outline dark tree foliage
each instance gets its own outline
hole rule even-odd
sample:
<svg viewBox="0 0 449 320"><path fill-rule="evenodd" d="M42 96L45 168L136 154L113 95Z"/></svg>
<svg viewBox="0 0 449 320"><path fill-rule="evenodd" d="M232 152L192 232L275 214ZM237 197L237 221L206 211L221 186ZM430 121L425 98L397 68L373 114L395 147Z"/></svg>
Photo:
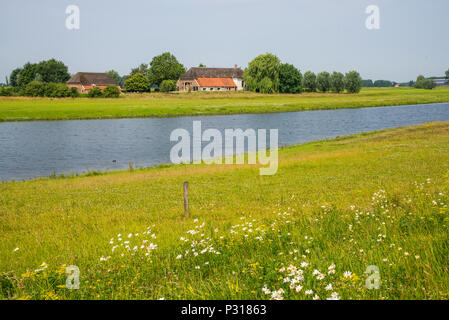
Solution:
<svg viewBox="0 0 449 320"><path fill-rule="evenodd" d="M279 93L300 93L302 89L302 74L297 68L290 64L281 64L279 68Z"/></svg>
<svg viewBox="0 0 449 320"><path fill-rule="evenodd" d="M10 76L10 81L12 86L15 87L25 88L27 85L33 81L37 81L45 83L65 83L70 77L67 66L64 65L63 62L55 60L56 59L51 59L46 61L42 61L36 64L26 63L22 68L18 68L13 71Z"/></svg>
<svg viewBox="0 0 449 320"><path fill-rule="evenodd" d="M166 52L157 56L152 59L148 73L148 77L151 84L159 87L163 80L170 80L177 81L181 75L185 73L186 71L183 65L179 63L175 56L168 52Z"/></svg>

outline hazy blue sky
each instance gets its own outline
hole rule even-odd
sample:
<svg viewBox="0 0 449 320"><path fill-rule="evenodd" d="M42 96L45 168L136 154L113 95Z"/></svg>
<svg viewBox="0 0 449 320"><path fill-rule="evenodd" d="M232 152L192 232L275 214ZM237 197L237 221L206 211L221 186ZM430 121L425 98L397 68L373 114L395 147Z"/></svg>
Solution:
<svg viewBox="0 0 449 320"><path fill-rule="evenodd" d="M0 0L0 83L15 67L22 66L26 61L36 62L54 57L68 65L71 73L82 71L100 72L115 68L120 74L125 74L140 63L151 61L152 57L169 50L187 67L196 66L201 62L208 66L229 67L235 64L245 67L251 59L262 53L269 52L277 54L282 61L292 63L304 71L339 71L358 70L364 79L386 79L398 81L407 81L422 73L427 76L442 75L449 67L449 25L447 17L449 10L449 0L265 0L166 0L162 1L142 0L110 1L102 0ZM80 30L68 30L65 26L65 8L71 4L79 5L81 15ZM375 4L380 7L380 30L369 30L365 28L365 7Z"/></svg>

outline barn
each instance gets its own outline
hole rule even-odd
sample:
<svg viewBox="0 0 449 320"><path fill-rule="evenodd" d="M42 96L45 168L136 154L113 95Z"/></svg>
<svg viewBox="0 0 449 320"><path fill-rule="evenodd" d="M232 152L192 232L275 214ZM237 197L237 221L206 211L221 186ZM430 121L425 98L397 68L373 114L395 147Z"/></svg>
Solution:
<svg viewBox="0 0 449 320"><path fill-rule="evenodd" d="M198 67L190 68L185 74L181 76L177 83L178 91L184 92L209 91L237 91L244 90L243 70L237 66L233 68L216 68Z"/></svg>
<svg viewBox="0 0 449 320"><path fill-rule="evenodd" d="M103 90L105 88L110 85L115 85L120 89L119 85L117 84L115 80L106 73L79 72L78 72L67 81L67 85L69 88L76 87L79 93L88 93L92 88L97 87Z"/></svg>

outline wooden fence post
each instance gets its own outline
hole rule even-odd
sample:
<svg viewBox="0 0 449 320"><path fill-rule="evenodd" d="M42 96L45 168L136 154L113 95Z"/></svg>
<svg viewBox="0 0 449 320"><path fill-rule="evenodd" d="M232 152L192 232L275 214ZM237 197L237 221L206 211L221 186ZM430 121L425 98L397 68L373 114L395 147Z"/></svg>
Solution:
<svg viewBox="0 0 449 320"><path fill-rule="evenodd" d="M188 217L189 217L189 212L188 195L188 182L184 182L183 188L184 192L184 202L185 216Z"/></svg>

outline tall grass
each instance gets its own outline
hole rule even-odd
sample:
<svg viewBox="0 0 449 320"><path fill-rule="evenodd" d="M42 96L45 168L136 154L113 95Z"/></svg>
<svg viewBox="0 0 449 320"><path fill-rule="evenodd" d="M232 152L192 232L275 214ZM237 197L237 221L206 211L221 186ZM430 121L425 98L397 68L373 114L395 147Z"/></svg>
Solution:
<svg viewBox="0 0 449 320"><path fill-rule="evenodd" d="M69 98L60 99L40 98L0 97L0 121L58 120L77 119L99 119L122 118L191 116L250 113L289 112L295 111L369 107L444 102L449 102L449 89L446 87L433 90L402 88L370 88L364 89L358 94L305 93L298 95L265 95L246 92L222 93L160 94L127 95L118 99L107 99Z"/></svg>
<svg viewBox="0 0 449 320"><path fill-rule="evenodd" d="M258 168L250 166L177 166L107 173L103 175L4 183L0 184L0 291L3 298L48 299L381 299L447 299L449 292L447 257L449 253L448 227L449 157L449 123L436 123L335 139L286 148L281 151L278 174L270 177L258 176ZM80 290L67 290L65 268L74 264L80 268ZM183 217L182 183L185 179L190 182L191 219ZM365 273L370 265L379 267L380 289L367 289L366 282L370 275Z"/></svg>

